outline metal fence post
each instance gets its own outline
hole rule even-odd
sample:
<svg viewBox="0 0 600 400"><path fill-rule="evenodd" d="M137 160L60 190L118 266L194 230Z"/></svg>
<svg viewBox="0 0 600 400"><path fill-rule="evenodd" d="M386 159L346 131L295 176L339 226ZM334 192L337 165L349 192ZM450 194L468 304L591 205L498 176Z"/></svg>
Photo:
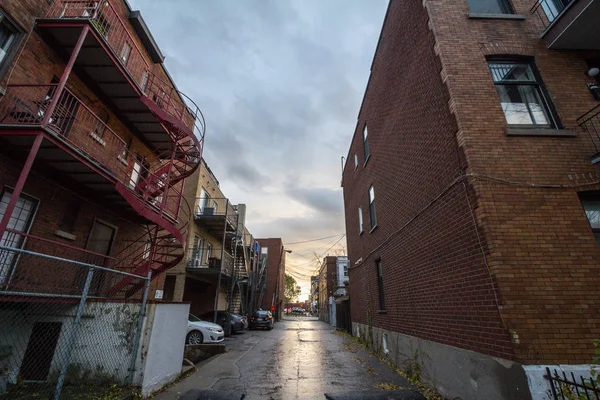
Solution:
<svg viewBox="0 0 600 400"><path fill-rule="evenodd" d="M142 334L143 324L144 320L146 316L146 307L152 274L152 270L150 269L147 276L146 281L140 312L138 319L137 330L135 338L134 343L132 358L130 362L128 381L130 385L133 385L134 376L138 352Z"/></svg>
<svg viewBox="0 0 600 400"><path fill-rule="evenodd" d="M60 397L66 373L69 366L71 357L77 336L78 327L82 316L94 273L94 267L90 267L87 276L73 325L71 331L67 346L66 358L64 364L61 369L55 389L54 395L54 399L58 400Z"/></svg>

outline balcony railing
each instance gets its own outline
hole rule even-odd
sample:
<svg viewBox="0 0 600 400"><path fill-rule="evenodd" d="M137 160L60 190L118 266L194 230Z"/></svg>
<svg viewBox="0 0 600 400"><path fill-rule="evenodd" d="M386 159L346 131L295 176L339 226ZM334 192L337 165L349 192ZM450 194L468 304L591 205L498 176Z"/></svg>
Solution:
<svg viewBox="0 0 600 400"><path fill-rule="evenodd" d="M545 29L547 28L556 20L569 4L575 0L538 0L533 6L530 13L537 15L541 21Z"/></svg>
<svg viewBox="0 0 600 400"><path fill-rule="evenodd" d="M577 122L588 134L593 144L596 153L594 159L600 154L600 104L589 111L585 114L578 118Z"/></svg>
<svg viewBox="0 0 600 400"><path fill-rule="evenodd" d="M199 108L189 97L175 89L172 83L165 81L153 74L143 52L139 47L120 16L109 0L98 1L80 0L56 0L49 9L46 18L70 19L81 19L89 21L99 35L106 42L121 65L125 68L141 90L153 101L166 112L173 117L181 121L195 134L202 145L205 127L204 118Z"/></svg>
<svg viewBox="0 0 600 400"><path fill-rule="evenodd" d="M197 198L196 201L197 206L194 213L196 219L220 217L226 217L229 223L233 226L237 226L237 214L233 206L227 198L210 198L206 197L204 198Z"/></svg>
<svg viewBox="0 0 600 400"><path fill-rule="evenodd" d="M234 260L232 255L225 251L221 251L221 249L212 248L204 245L202 248L195 248L187 250L186 264L186 268L202 272L202 270L209 271L219 271L222 267L222 272L230 277L234 267Z"/></svg>
<svg viewBox="0 0 600 400"><path fill-rule="evenodd" d="M144 57L142 52L131 35L110 1L105 0L101 1L79 0L57 0L49 7L46 18L84 19L90 21L92 25L103 38L140 88L144 88L150 68L148 63Z"/></svg>
<svg viewBox="0 0 600 400"><path fill-rule="evenodd" d="M158 160L152 163L139 157L128 150L126 142L119 136L86 105L69 90L65 88L58 100L57 105L45 128L78 152L93 161L111 176L126 186L150 208L164 213L173 219L177 219L181 205L181 183L169 184L168 162ZM0 101L0 124L42 126L46 112L55 95L57 84L45 85L8 85L6 93Z"/></svg>
<svg viewBox="0 0 600 400"><path fill-rule="evenodd" d="M65 244L60 242L13 230L7 229L5 235L0 241L0 293L4 296L11 294L48 295L59 295L67 298L71 295L78 297L83 288L89 268L93 267L97 270L91 283L90 294L101 297L107 295L110 287L123 278L124 272L115 270L111 268L116 262L115 258Z"/></svg>

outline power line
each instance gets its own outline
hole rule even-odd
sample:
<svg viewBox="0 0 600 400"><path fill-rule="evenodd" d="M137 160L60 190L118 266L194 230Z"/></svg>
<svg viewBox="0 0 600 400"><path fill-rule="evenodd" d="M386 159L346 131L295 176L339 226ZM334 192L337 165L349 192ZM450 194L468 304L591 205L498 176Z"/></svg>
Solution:
<svg viewBox="0 0 600 400"><path fill-rule="evenodd" d="M286 243L286 245L298 244L312 242L323 240L340 236L341 235L345 235L345 233L341 234L339 234L320 238L307 240L303 241Z"/></svg>

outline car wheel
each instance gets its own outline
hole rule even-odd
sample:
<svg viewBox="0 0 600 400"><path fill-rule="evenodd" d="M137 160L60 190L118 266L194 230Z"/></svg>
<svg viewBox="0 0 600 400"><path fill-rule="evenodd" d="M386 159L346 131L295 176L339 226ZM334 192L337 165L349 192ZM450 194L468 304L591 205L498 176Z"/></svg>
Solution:
<svg viewBox="0 0 600 400"><path fill-rule="evenodd" d="M196 330L189 332L186 338L186 343L189 344L193 345L200 344L204 343L202 333L199 331Z"/></svg>

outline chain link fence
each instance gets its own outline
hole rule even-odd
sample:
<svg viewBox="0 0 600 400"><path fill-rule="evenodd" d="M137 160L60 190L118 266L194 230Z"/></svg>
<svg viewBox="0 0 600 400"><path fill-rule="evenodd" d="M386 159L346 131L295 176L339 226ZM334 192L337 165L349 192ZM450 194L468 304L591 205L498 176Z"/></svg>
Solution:
<svg viewBox="0 0 600 400"><path fill-rule="evenodd" d="M129 398L135 391L135 373L150 276L144 277L106 268L109 257L8 230L0 243L0 364L0 399L108 399Z"/></svg>

